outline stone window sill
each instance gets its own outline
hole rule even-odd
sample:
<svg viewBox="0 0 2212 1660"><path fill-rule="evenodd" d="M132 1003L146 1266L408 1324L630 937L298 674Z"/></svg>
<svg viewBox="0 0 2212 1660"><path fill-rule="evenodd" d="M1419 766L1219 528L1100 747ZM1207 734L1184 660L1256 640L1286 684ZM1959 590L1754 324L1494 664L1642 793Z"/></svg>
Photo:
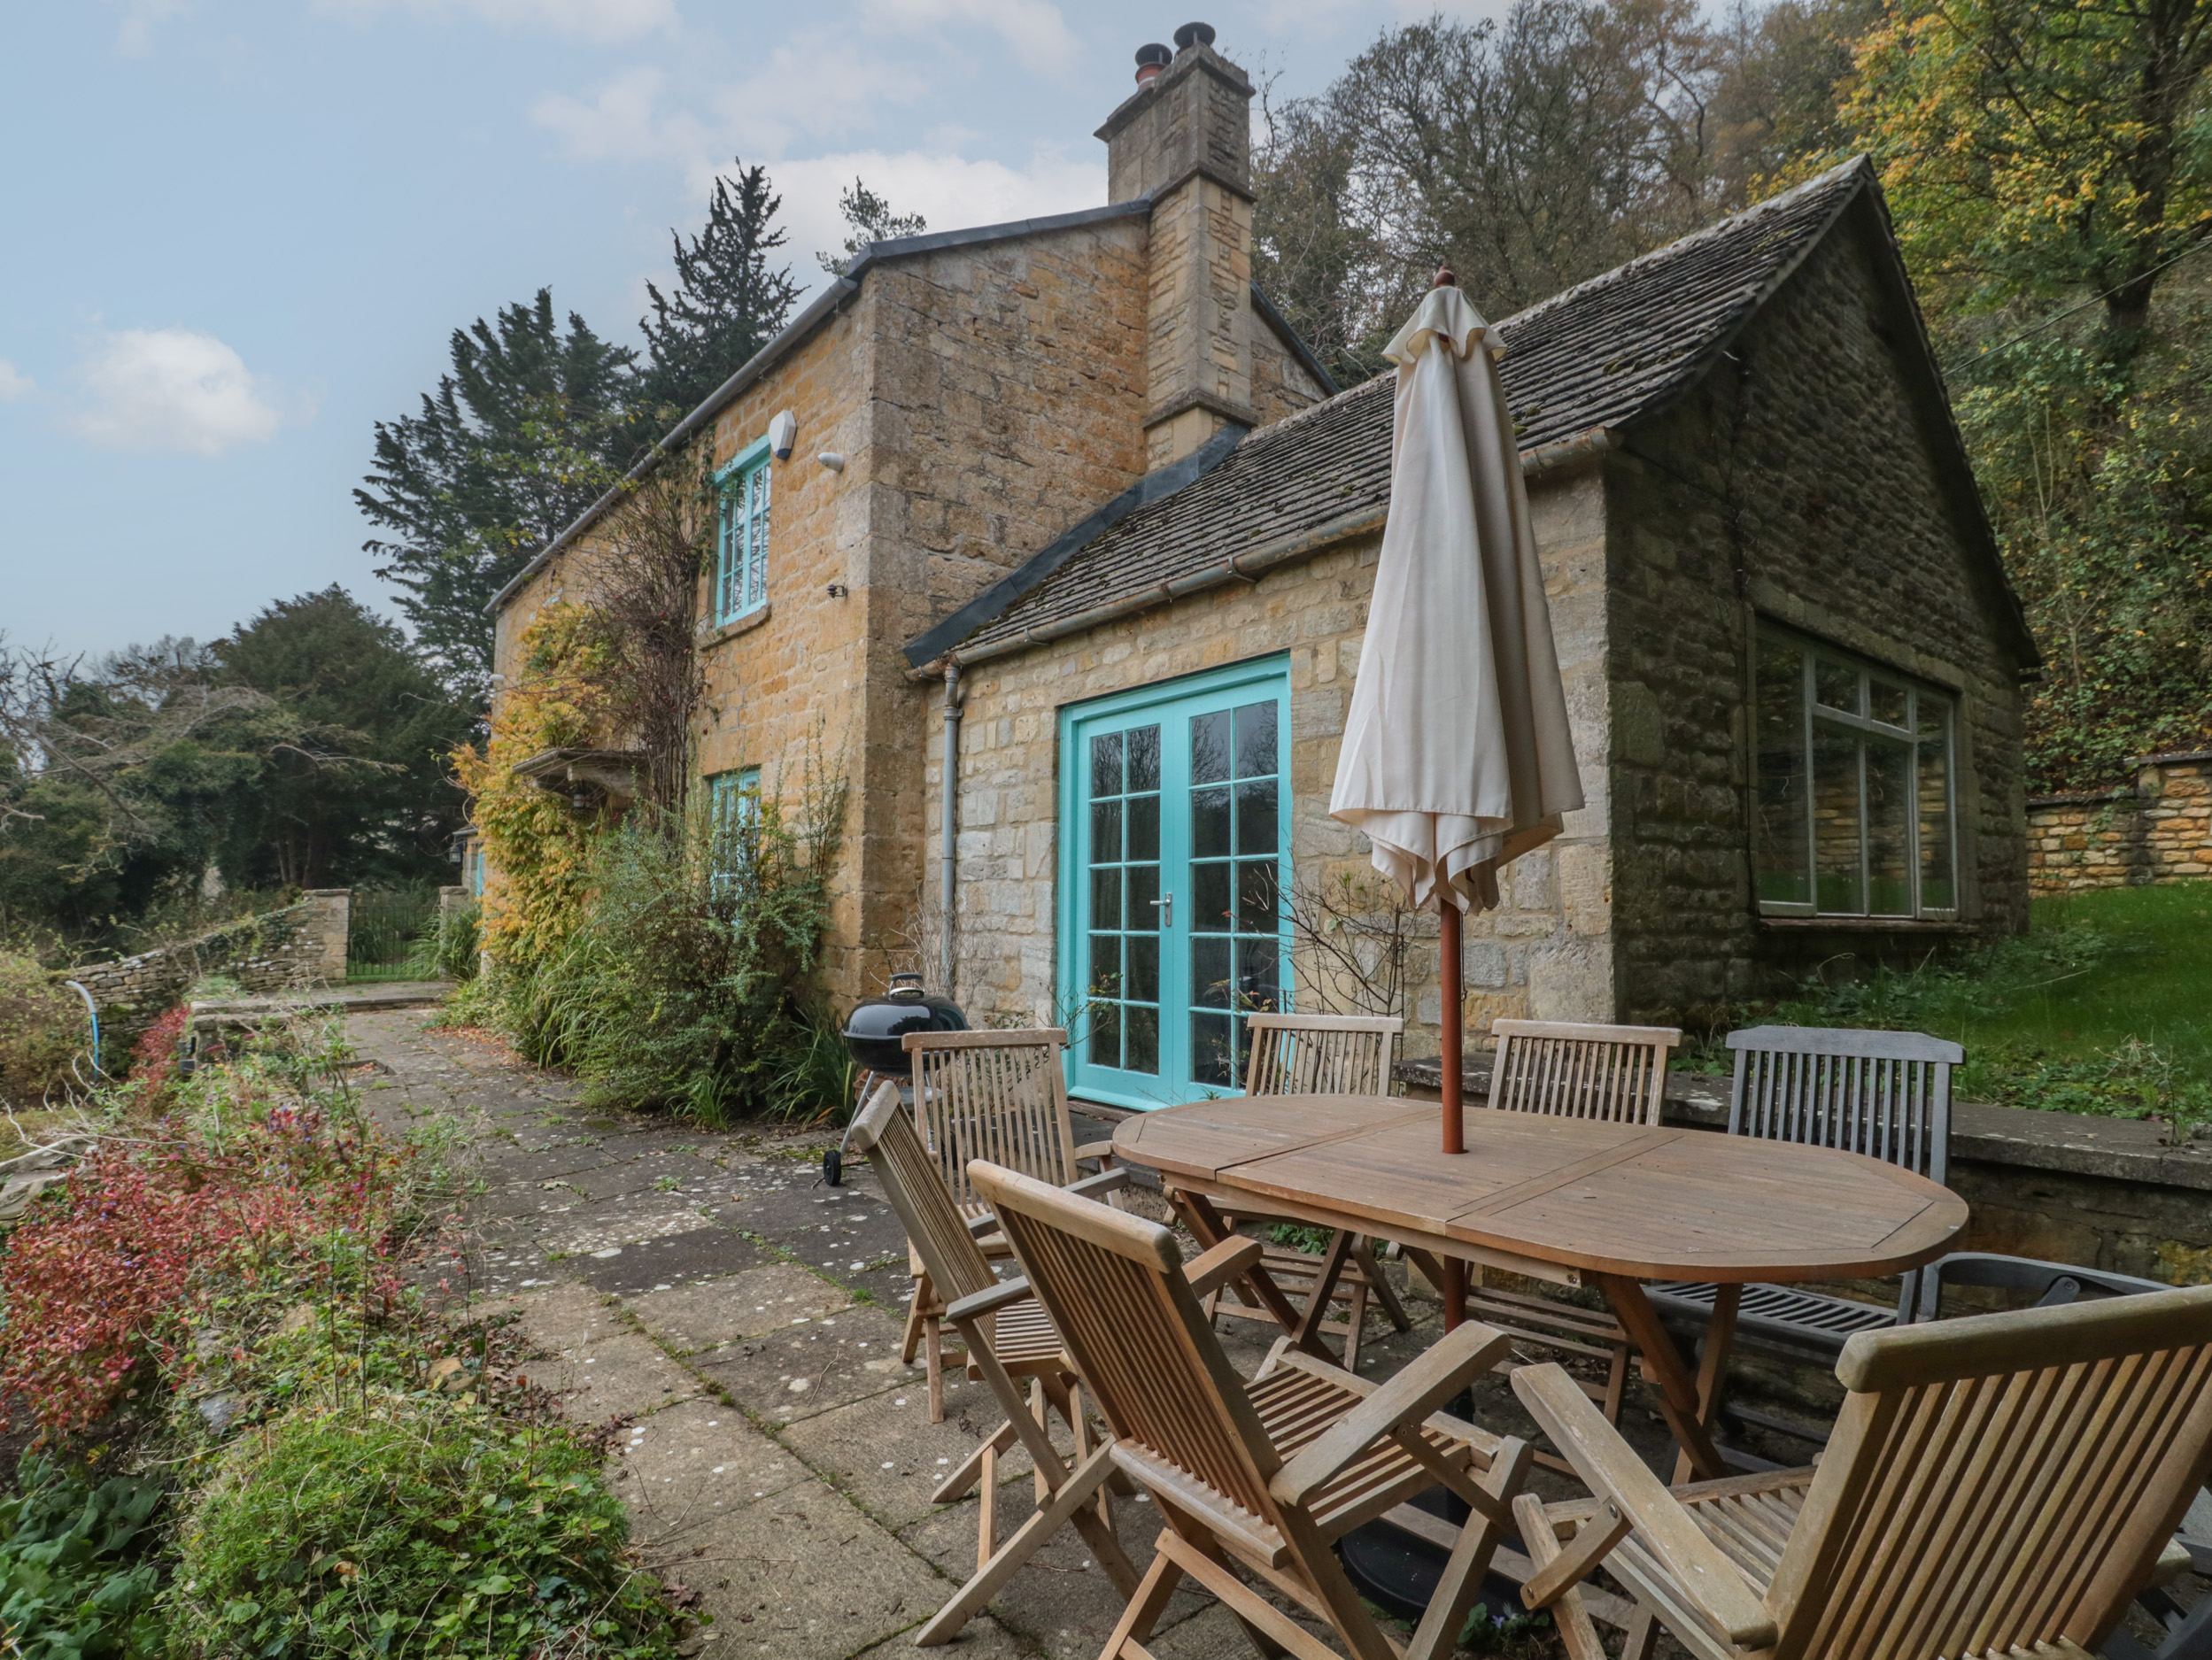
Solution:
<svg viewBox="0 0 2212 1660"><path fill-rule="evenodd" d="M719 626L703 625L694 633L695 648L704 649L746 633L766 623L772 614L772 603L765 603L759 607Z"/></svg>
<svg viewBox="0 0 2212 1660"><path fill-rule="evenodd" d="M1975 933L1975 925L1963 921L1853 916L1762 915L1758 919L1760 929L1782 931L1876 932L1911 935L1953 935Z"/></svg>

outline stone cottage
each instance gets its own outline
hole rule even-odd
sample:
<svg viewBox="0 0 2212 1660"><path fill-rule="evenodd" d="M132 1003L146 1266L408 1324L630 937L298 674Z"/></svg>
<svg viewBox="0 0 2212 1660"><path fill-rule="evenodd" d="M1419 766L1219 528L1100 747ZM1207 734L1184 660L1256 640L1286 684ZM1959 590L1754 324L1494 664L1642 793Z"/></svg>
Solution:
<svg viewBox="0 0 2212 1660"><path fill-rule="evenodd" d="M721 543L699 643L710 688L700 759L718 790L789 789L809 745L826 744L853 785L831 987L841 999L874 987L898 956L916 956L979 1018L1071 1024L1077 1093L1132 1108L1233 1085L1248 1008L1341 994L1301 967L1288 910L1365 863L1364 847L1325 811L1388 498L1390 379L1340 392L1249 282L1249 79L1190 25L1105 125L1110 205L1047 220L879 243L672 435L666 450L706 444L721 490ZM1504 908L1467 928L1468 1013L1603 1020L1694 1015L1841 953L1882 955L2025 924L2019 685L2038 659L2002 571L1870 168L1857 162L1508 320L1504 362L1589 801L1556 843L1510 869ZM568 531L497 602L502 669L520 627L607 530L607 503ZM1434 923L1408 954L1409 1054L1435 1051Z"/></svg>

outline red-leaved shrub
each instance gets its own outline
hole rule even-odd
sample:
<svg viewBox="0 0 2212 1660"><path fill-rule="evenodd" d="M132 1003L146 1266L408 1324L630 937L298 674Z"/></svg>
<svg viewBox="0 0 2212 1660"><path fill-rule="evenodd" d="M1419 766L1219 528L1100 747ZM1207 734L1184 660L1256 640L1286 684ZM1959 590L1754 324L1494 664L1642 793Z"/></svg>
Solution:
<svg viewBox="0 0 2212 1660"><path fill-rule="evenodd" d="M151 1361L180 1385L189 1378L195 1357L189 1350L190 1326L220 1297L231 1312L259 1292L267 1304L329 1293L340 1273L355 1282L344 1288L380 1301L398 1294L392 1221L394 1179L407 1154L367 1131L332 1130L317 1112L278 1106L253 1127L212 1146L166 1123L142 1142L104 1144L72 1172L62 1202L37 1208L14 1231L0 1267L6 1328L0 1335L0 1398L19 1398L48 1431L84 1429L114 1407L141 1365Z"/></svg>
<svg viewBox="0 0 2212 1660"><path fill-rule="evenodd" d="M175 1074L179 1061L177 1046L190 1018L190 1009L182 1004L159 1016L141 1036L133 1047L129 1079L156 1085L166 1083Z"/></svg>

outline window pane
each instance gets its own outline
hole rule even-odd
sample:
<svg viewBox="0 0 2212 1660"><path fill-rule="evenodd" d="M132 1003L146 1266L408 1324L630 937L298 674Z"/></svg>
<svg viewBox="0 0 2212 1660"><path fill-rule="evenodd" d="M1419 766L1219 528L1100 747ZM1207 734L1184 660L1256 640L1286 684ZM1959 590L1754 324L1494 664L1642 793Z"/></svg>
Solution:
<svg viewBox="0 0 2212 1660"><path fill-rule="evenodd" d="M1122 926L1121 892L1122 871L1117 867L1094 868L1091 874L1091 907L1090 926L1095 930L1112 930Z"/></svg>
<svg viewBox="0 0 2212 1660"><path fill-rule="evenodd" d="M1193 892L1190 926L1194 932L1227 932L1232 926L1231 907L1232 866L1226 861L1194 864L1192 868Z"/></svg>
<svg viewBox="0 0 2212 1660"><path fill-rule="evenodd" d="M1922 698L1920 713L1924 735L1933 727L1933 738L1924 737L1918 752L1921 883L1920 903L1923 909L1951 910L1957 905L1953 853L1953 834L1947 748L1945 739L1943 711L1937 705L1931 720L1932 699Z"/></svg>
<svg viewBox="0 0 2212 1660"><path fill-rule="evenodd" d="M1870 740L1865 745L1865 772L1868 914L1897 917L1912 914L1909 852L1910 819L1913 809L1912 751L1910 745Z"/></svg>
<svg viewBox="0 0 2212 1660"><path fill-rule="evenodd" d="M1860 699L1860 670L1823 660L1815 660L1815 699L1822 705L1854 714L1861 713Z"/></svg>
<svg viewBox="0 0 2212 1660"><path fill-rule="evenodd" d="M1159 897L1159 873L1156 865L1132 865L1126 870L1127 897L1126 925L1129 929L1156 931L1161 924L1160 908L1156 902Z"/></svg>
<svg viewBox="0 0 2212 1660"><path fill-rule="evenodd" d="M1156 1075L1158 1069L1158 1012L1156 1008L1133 1007L1125 1009L1125 1045L1124 1070Z"/></svg>
<svg viewBox="0 0 2212 1660"><path fill-rule="evenodd" d="M1192 1053L1192 1075L1197 1084L1217 1087L1234 1087L1237 1081L1233 1064L1231 1023L1227 1015L1194 1012L1191 1017Z"/></svg>
<svg viewBox="0 0 2212 1660"><path fill-rule="evenodd" d="M1161 729L1155 725L1130 730L1125 736L1127 745L1127 789L1132 794L1159 790L1159 771Z"/></svg>
<svg viewBox="0 0 2212 1660"><path fill-rule="evenodd" d="M1237 865L1238 886L1236 932L1272 934L1279 926L1277 909L1279 880L1276 863L1272 859L1265 861L1243 861Z"/></svg>
<svg viewBox="0 0 2212 1660"><path fill-rule="evenodd" d="M1156 934L1132 936L1126 942L1127 984L1125 995L1133 1002L1157 1002L1159 993L1159 941Z"/></svg>
<svg viewBox="0 0 2212 1660"><path fill-rule="evenodd" d="M1126 801L1127 858L1133 861L1156 861L1159 856L1159 798L1156 795L1133 797Z"/></svg>
<svg viewBox="0 0 2212 1660"><path fill-rule="evenodd" d="M1760 900L1805 905L1813 899L1808 846L1809 782L1806 773L1802 651L1784 642L1762 641L1758 651L1756 689L1757 883Z"/></svg>
<svg viewBox="0 0 2212 1660"><path fill-rule="evenodd" d="M1873 720L1904 729L1907 722L1907 693L1906 688L1887 683L1877 677L1870 676L1868 683L1869 699L1868 713Z"/></svg>
<svg viewBox="0 0 2212 1660"><path fill-rule="evenodd" d="M1117 796L1122 792L1122 769L1123 736L1118 733L1095 736L1091 742L1091 793L1094 798Z"/></svg>
<svg viewBox="0 0 2212 1660"><path fill-rule="evenodd" d="M1120 1064L1121 1010L1118 1005L1111 1003L1096 1003L1090 1006L1091 1032L1089 1042L1089 1058L1093 1064L1118 1068Z"/></svg>
<svg viewBox="0 0 2212 1660"><path fill-rule="evenodd" d="M1192 977L1191 1000L1194 1004L1210 1008L1227 1008L1232 999L1230 940L1224 937L1201 938L1192 941Z"/></svg>
<svg viewBox="0 0 2212 1660"><path fill-rule="evenodd" d="M1814 730L1814 811L1817 906L1822 913L1864 915L1861 884L1859 784L1859 743L1856 736L1815 721Z"/></svg>
<svg viewBox="0 0 2212 1660"><path fill-rule="evenodd" d="M1208 783L1227 779L1230 775L1230 734L1231 716L1228 711L1222 711L1191 718L1191 776L1194 783Z"/></svg>
<svg viewBox="0 0 2212 1660"><path fill-rule="evenodd" d="M1093 935L1090 943L1090 981L1086 989L1088 995L1094 997L1114 997L1119 995L1120 976L1120 938L1113 934Z"/></svg>
<svg viewBox="0 0 2212 1660"><path fill-rule="evenodd" d="M1279 944L1274 938L1241 939L1237 942L1238 975L1237 1008L1246 1010L1272 1010L1278 1000Z"/></svg>
<svg viewBox="0 0 2212 1660"><path fill-rule="evenodd" d="M1273 775L1277 769L1277 737L1279 720L1277 704L1272 700L1240 707L1234 713L1234 733L1236 750L1236 777L1248 778Z"/></svg>
<svg viewBox="0 0 2212 1660"><path fill-rule="evenodd" d="M1121 804L1118 801L1094 804L1091 812L1092 840L1090 856L1092 863L1118 862L1121 858Z"/></svg>
<svg viewBox="0 0 2212 1660"><path fill-rule="evenodd" d="M1226 787L1193 791L1191 799L1191 830L1193 855L1203 858L1227 855L1232 851L1230 792Z"/></svg>
<svg viewBox="0 0 2212 1660"><path fill-rule="evenodd" d="M1273 778L1254 783L1239 784L1236 787L1236 851L1242 854L1265 854L1272 859L1278 854L1278 784Z"/></svg>

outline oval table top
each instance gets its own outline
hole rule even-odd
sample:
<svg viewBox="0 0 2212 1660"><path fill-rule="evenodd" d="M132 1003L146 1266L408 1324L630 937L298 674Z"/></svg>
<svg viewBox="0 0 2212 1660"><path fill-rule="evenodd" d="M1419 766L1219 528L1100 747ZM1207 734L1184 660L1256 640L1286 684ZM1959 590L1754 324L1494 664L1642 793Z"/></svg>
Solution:
<svg viewBox="0 0 2212 1660"><path fill-rule="evenodd" d="M1940 1255L1969 1218L1966 1201L1929 1178L1856 1153L1703 1131L1469 1108L1465 1114L1466 1153L1442 1154L1439 1104L1368 1096L1308 1095L1224 1099L1154 1110L1120 1123L1113 1139L1120 1159L1158 1170L1172 1185L1276 1199L1366 1224L1384 1237L1421 1236L1620 1278L1738 1283L1884 1276L1916 1267Z"/></svg>

